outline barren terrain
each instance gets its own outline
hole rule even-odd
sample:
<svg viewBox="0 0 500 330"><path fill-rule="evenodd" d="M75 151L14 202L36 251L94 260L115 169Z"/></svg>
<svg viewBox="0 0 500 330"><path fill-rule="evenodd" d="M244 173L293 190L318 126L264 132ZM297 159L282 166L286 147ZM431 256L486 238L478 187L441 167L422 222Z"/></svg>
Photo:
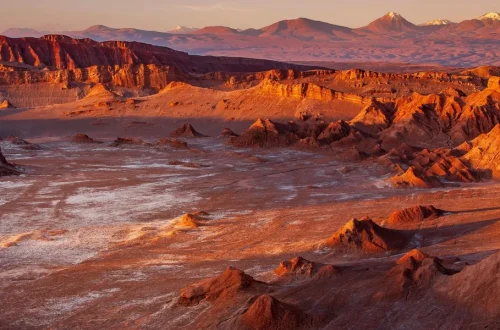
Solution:
<svg viewBox="0 0 500 330"><path fill-rule="evenodd" d="M91 41L53 35L39 39L3 39L0 72L0 329L481 329L500 329L500 183L500 71L498 67L387 71L339 70L241 58L194 57L174 50L139 43Z"/></svg>
<svg viewBox="0 0 500 330"><path fill-rule="evenodd" d="M3 179L1 208L2 328L154 328L196 327L208 305L185 309L175 305L178 289L200 279L216 275L228 266L236 267L260 280L273 280L272 270L282 261L300 255L310 260L352 268L353 275L332 280L332 294L340 283L346 286L356 278L379 277L399 254L367 259L330 253L322 247L322 242L352 217L370 216L380 223L394 210L421 204L432 204L449 212L443 218L416 225L396 226L401 229L414 231L415 246L433 255L452 260L459 269L466 262L473 264L499 248L500 187L495 183L426 191L418 190L395 190L386 183L387 174L380 166L338 162L328 154L288 150L275 151L234 149L215 137L189 142L190 150L161 150L138 147L110 147L108 143L82 146L71 142L35 140L44 148L40 151L25 151L3 142L2 149L12 162L22 164L25 171L21 176ZM196 228L176 226L176 217L199 211L209 212ZM394 306L397 318L380 318L370 328L403 326L404 311ZM167 165L172 159L203 165L196 169ZM368 293L360 291L358 299L364 299ZM330 324L343 324L342 317ZM356 322L344 328L358 328ZM366 283L368 292L374 289ZM318 297L312 288L311 295Z"/></svg>

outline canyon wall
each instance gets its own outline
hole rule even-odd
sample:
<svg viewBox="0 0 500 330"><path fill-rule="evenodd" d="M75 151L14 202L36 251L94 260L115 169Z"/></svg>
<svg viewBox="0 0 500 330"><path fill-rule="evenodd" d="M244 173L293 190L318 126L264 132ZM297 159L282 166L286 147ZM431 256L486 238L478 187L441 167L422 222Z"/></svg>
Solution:
<svg viewBox="0 0 500 330"><path fill-rule="evenodd" d="M0 70L0 85L16 85L41 83L62 84L69 88L73 82L82 83L100 83L109 84L117 87L136 88L151 88L157 90L162 89L172 81L177 80L183 80L187 75L174 67L142 64L134 65L125 64L127 65L103 66L94 66L83 68L52 70Z"/></svg>
<svg viewBox="0 0 500 330"><path fill-rule="evenodd" d="M202 74L215 71L234 72L254 72L275 69L285 69L306 70L310 67L273 61L255 59L232 57L196 56L168 48L135 42L112 41L102 42L97 42L90 39L75 39L61 35L49 35L39 38L11 38L0 36L0 62L20 63L34 67L56 69L70 69L85 68L95 66L116 66L150 64L161 66L174 66L182 71Z"/></svg>

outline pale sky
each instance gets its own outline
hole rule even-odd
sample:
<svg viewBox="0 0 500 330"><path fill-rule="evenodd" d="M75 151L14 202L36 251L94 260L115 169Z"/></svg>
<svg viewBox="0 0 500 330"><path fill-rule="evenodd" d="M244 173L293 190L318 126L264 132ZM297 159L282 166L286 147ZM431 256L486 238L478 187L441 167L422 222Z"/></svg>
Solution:
<svg viewBox="0 0 500 330"><path fill-rule="evenodd" d="M80 30L99 24L119 28L130 27L160 31L167 31L178 25L193 27L201 27L213 25L222 25L237 28L260 28L280 20L304 17L350 27L358 27L363 26L390 11L398 12L416 25L432 19L442 18L458 21L477 17L489 12L500 12L500 0L306 0L216 0L95 0L0 0L0 8L2 15L0 22L0 32L11 27L25 27L51 31Z"/></svg>

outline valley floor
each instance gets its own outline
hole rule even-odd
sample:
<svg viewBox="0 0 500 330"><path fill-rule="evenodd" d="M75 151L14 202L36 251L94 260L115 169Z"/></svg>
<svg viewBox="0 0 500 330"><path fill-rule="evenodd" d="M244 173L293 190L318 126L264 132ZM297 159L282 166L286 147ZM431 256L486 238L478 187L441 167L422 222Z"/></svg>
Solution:
<svg viewBox="0 0 500 330"><path fill-rule="evenodd" d="M329 253L322 243L350 219L369 216L379 224L383 224L391 212L409 206L431 204L448 212L441 218L397 228L414 232L413 245L462 269L466 263L475 264L500 248L500 183L465 184L451 188L420 190L400 190L392 188L386 181L390 176L386 169L373 163L341 163L329 152L314 152L292 149L239 149L229 146L220 138L187 139L188 149L177 150L140 146L111 147L109 141L102 144L79 145L61 139L33 140L42 146L42 150L28 151L2 141L1 147L8 160L22 166L26 173L18 177L4 177L0 182L0 303L0 329L159 329L196 328L205 321L208 302L189 308L180 308L176 303L180 288L204 278L215 276L229 266L238 268L260 280L271 281L276 277L272 271L282 261L299 255L313 261L366 270L350 273L342 280L346 286L355 287L386 272L400 255L365 257ZM338 315L325 328L359 329L418 328L415 318L400 319L415 306L366 307L361 304L349 312L331 312ZM177 220L181 215L200 211L209 213L196 226L187 227ZM312 289L310 295L319 301L334 293L338 283L320 294ZM376 288L355 291L361 301ZM356 319L362 308L366 316ZM438 323L426 329L441 328Z"/></svg>

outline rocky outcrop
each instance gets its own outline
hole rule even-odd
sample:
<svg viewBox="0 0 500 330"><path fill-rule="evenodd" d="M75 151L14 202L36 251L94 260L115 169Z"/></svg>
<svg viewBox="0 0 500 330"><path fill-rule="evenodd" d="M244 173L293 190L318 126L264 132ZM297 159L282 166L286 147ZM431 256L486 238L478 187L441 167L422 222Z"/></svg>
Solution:
<svg viewBox="0 0 500 330"><path fill-rule="evenodd" d="M402 187L417 187L424 188L441 186L443 181L452 182L461 182L468 183L477 181L477 175L467 167L465 163L460 157L466 152L455 149L451 149L441 148L430 151L426 149L419 151L407 145L403 144L398 148L393 150L378 159L383 163L394 164L401 171L400 175L396 176L390 180L395 186ZM401 168L402 164L410 167L405 173ZM468 144L462 146L468 148Z"/></svg>
<svg viewBox="0 0 500 330"><path fill-rule="evenodd" d="M9 136L7 139L10 143L19 147L24 150L28 150L33 151L41 150L43 149L40 145L33 143L27 141L18 137L13 136Z"/></svg>
<svg viewBox="0 0 500 330"><path fill-rule="evenodd" d="M94 139L85 134L81 134L81 133L76 135L70 140L75 143L86 144L90 144L103 143L100 141L94 140Z"/></svg>
<svg viewBox="0 0 500 330"><path fill-rule="evenodd" d="M444 132L448 131L453 127L453 122L459 114L462 107L460 100L455 98L437 94L423 95L415 93L410 97L405 97L397 98L395 105L396 110L393 116L391 125L380 134L380 138L385 143L383 144L392 146L402 142L415 146L425 145L427 141L434 140L438 143L445 143L449 138Z"/></svg>
<svg viewBox="0 0 500 330"><path fill-rule="evenodd" d="M97 42L90 39L75 39L61 35L47 35L40 38L11 38L0 36L0 62L14 62L41 68L46 67L53 69L67 69L86 68L94 66L98 66L149 65L167 66L174 67L184 72L203 73L218 71L231 72L255 72L276 69L294 69L299 70L309 68L304 66L265 60L231 57L195 56L168 48L136 42L113 41Z"/></svg>
<svg viewBox="0 0 500 330"><path fill-rule="evenodd" d="M493 89L499 91L500 91L500 77L496 76L492 77L491 76L488 80L488 87L489 89Z"/></svg>
<svg viewBox="0 0 500 330"><path fill-rule="evenodd" d="M157 147L169 147L175 149L188 149L188 145L186 142L176 139L165 138L161 139L153 144Z"/></svg>
<svg viewBox="0 0 500 330"><path fill-rule="evenodd" d="M433 257L417 249L414 249L406 254L396 262L396 265L390 270L386 276L386 279L389 284L389 293L398 294L414 289L418 289L427 288L433 285L436 279L441 276L447 276L455 274L456 271L446 268L440 259Z"/></svg>
<svg viewBox="0 0 500 330"><path fill-rule="evenodd" d="M0 102L0 110L4 109L8 109L15 108L8 100L2 100L4 101Z"/></svg>
<svg viewBox="0 0 500 330"><path fill-rule="evenodd" d="M210 279L204 280L182 289L178 301L179 305L187 306L198 305L203 299L210 302L219 301L229 301L242 292L249 292L253 293L266 291L267 287L265 283L254 280L253 278L242 271L231 267L229 267L220 275Z"/></svg>
<svg viewBox="0 0 500 330"><path fill-rule="evenodd" d="M454 181L468 183L476 181L476 177L475 176L459 157L459 155L452 150L448 149L437 149L430 151L425 149L422 151L414 154L409 164L422 171L423 171L427 177L437 177L442 178L448 181Z"/></svg>
<svg viewBox="0 0 500 330"><path fill-rule="evenodd" d="M404 143L414 147L453 147L489 131L500 122L500 91L490 88L466 96L463 92L453 88L449 88L440 93L426 95L414 93L410 96L395 97L395 99L373 100L354 118L349 122L354 128L380 140L383 149L388 151Z"/></svg>
<svg viewBox="0 0 500 330"><path fill-rule="evenodd" d="M188 213L178 218L173 221L174 226L178 228L191 229L193 229L199 227L200 225L199 221L203 219L201 218L203 217Z"/></svg>
<svg viewBox="0 0 500 330"><path fill-rule="evenodd" d="M459 116L453 124L449 134L453 143L453 146L475 138L481 134L486 133L493 129L496 125L500 123L500 90L486 89L480 92L471 94L465 99L465 104L459 113Z"/></svg>
<svg viewBox="0 0 500 330"><path fill-rule="evenodd" d="M343 100L358 104L368 104L371 100L358 95L333 91L331 89L312 83L285 84L275 81L269 79L265 79L256 87L259 93L281 97L307 99L323 101Z"/></svg>
<svg viewBox="0 0 500 330"><path fill-rule="evenodd" d="M301 148L303 149L318 148L321 146L319 142L316 138L312 137L309 137L301 139L295 144L296 147L300 149Z"/></svg>
<svg viewBox="0 0 500 330"><path fill-rule="evenodd" d="M414 167L410 167L406 172L400 175L394 177L389 180L395 187L402 188L411 188L409 187L418 188L424 188L441 187L442 185L438 179L434 177L429 177L417 171L416 171Z"/></svg>
<svg viewBox="0 0 500 330"><path fill-rule="evenodd" d="M348 136L352 131L352 129L347 122L340 120L342 121L333 122L328 125L321 133L317 138L319 142L326 144L330 144L336 141L338 141Z"/></svg>
<svg viewBox="0 0 500 330"><path fill-rule="evenodd" d="M289 260L280 263L280 265L273 272L279 277L286 280L302 279L307 278L320 277L318 278L330 277L340 272L337 268L331 265L326 265L319 263L312 262L301 257L296 257Z"/></svg>
<svg viewBox="0 0 500 330"><path fill-rule="evenodd" d="M247 84L256 81L261 81L265 80L278 81L287 80L302 79L313 76L318 77L323 77L335 73L335 70L312 70L302 71L289 69L289 70L274 69L269 71L248 73L236 73L216 72L205 74L199 78L203 80L217 80L226 81L225 85L234 88L241 86L247 86Z"/></svg>
<svg viewBox="0 0 500 330"><path fill-rule="evenodd" d="M3 176L19 175L20 173L15 167L14 165L9 163L6 159L2 153L1 148L0 151L0 177Z"/></svg>
<svg viewBox="0 0 500 330"><path fill-rule="evenodd" d="M326 241L326 245L337 252L377 253L380 253L399 250L403 248L408 244L409 238L408 234L404 232L381 227L368 218L365 218L361 220L353 219L340 229Z"/></svg>
<svg viewBox="0 0 500 330"><path fill-rule="evenodd" d="M335 92L330 89L311 83L291 84L284 84L274 81L266 79L260 83L257 87L260 93L282 97L304 98L311 99L326 101L330 101L334 99Z"/></svg>
<svg viewBox="0 0 500 330"><path fill-rule="evenodd" d="M365 107L355 118L350 121L350 124L359 130L376 136L377 134L390 127L392 123L394 112L390 107L384 104L377 101L373 101Z"/></svg>
<svg viewBox="0 0 500 330"><path fill-rule="evenodd" d="M299 141L300 138L294 133L290 127L284 124L276 123L267 119L266 120L258 119L255 123L250 126L251 127L238 137L235 137L230 140L231 144L237 147L277 147L288 146Z"/></svg>
<svg viewBox="0 0 500 330"><path fill-rule="evenodd" d="M473 170L477 172L481 172L483 177L487 177L500 178L500 125L498 125L488 133L480 136L469 143L467 143L456 149L466 151L465 155L461 156L461 160L469 166Z"/></svg>
<svg viewBox="0 0 500 330"><path fill-rule="evenodd" d="M298 73L311 67L264 60L229 57L195 56L168 48L135 42L112 41L104 42L97 42L90 39L75 39L60 35L48 35L40 38L8 38L0 35L0 62L4 63L0 69L0 85L12 85L42 83L61 84L66 88L70 88L76 83L85 83L89 84L102 83L118 87L149 89L156 91L163 89L172 81L198 80L204 78L200 75L216 71L228 74L234 73L259 72L273 69L286 72L290 70Z"/></svg>
<svg viewBox="0 0 500 330"><path fill-rule="evenodd" d="M227 128L224 128L221 134L222 137L235 137L239 136L238 134L234 133L231 129Z"/></svg>
<svg viewBox="0 0 500 330"><path fill-rule="evenodd" d="M435 219L443 215L444 211L436 208L430 205L426 206L419 205L413 207L407 208L393 212L388 218L387 222L390 224L395 224L418 223L423 221Z"/></svg>
<svg viewBox="0 0 500 330"><path fill-rule="evenodd" d="M262 330L274 330L285 329L289 330L304 329L311 326L313 321L312 317L303 312L298 308L292 305L284 303L269 295L265 294L258 297L240 318L241 326L242 329Z"/></svg>
<svg viewBox="0 0 500 330"><path fill-rule="evenodd" d="M195 130L195 128L190 124L185 124L174 131L168 135L172 138L178 138L182 137L195 138L204 137L206 136L202 134Z"/></svg>
<svg viewBox="0 0 500 330"><path fill-rule="evenodd" d="M137 88L149 88L157 91L166 87L169 83L173 81L186 79L187 75L173 66L163 66L155 64L124 64L122 65L97 65L81 68L50 70L42 70L35 68L27 68L23 70L0 72L0 85L16 85L41 83L60 84L66 88L71 88L72 85L79 83L93 84L102 83L116 87Z"/></svg>
<svg viewBox="0 0 500 330"><path fill-rule="evenodd" d="M446 182L461 182L468 183L478 181L482 179L500 178L500 151L498 146L500 145L500 123L486 134L482 134L472 141L464 143L453 149L441 148L430 151L426 149L416 152L410 150L394 149L389 153L378 159L383 162L394 163L398 168L401 164L405 164L409 166L408 170L402 174L393 177L390 181L395 187L411 187L426 188L442 186Z"/></svg>
<svg viewBox="0 0 500 330"><path fill-rule="evenodd" d="M124 138L118 137L111 145L112 147L129 146L139 146L150 145L141 139L133 138Z"/></svg>

